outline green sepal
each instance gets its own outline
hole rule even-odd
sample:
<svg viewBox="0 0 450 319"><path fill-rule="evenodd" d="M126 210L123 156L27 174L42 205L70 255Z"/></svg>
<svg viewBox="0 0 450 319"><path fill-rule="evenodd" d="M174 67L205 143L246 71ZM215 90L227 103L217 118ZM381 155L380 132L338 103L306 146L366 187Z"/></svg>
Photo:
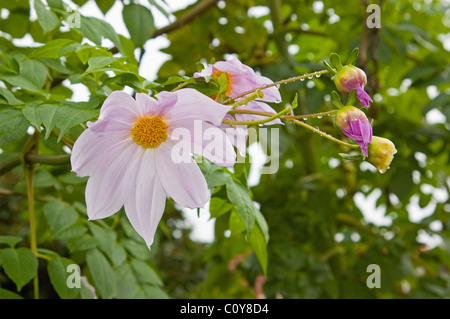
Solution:
<svg viewBox="0 0 450 319"><path fill-rule="evenodd" d="M332 75L336 74L338 72L334 69L333 69L329 63L325 61L323 61L323 63L325 67L329 72Z"/></svg>
<svg viewBox="0 0 450 319"><path fill-rule="evenodd" d="M357 58L359 54L359 48L357 47L353 49L346 63L346 65L353 65L356 61Z"/></svg>
<svg viewBox="0 0 450 319"><path fill-rule="evenodd" d="M332 91L331 96L331 102L335 107L339 109L343 107L345 107L344 106L341 101L339 94L335 91Z"/></svg>
<svg viewBox="0 0 450 319"><path fill-rule="evenodd" d="M356 95L356 89L352 89L352 90L349 94L347 101L346 106L350 106L354 105L354 104L356 101L357 96Z"/></svg>
<svg viewBox="0 0 450 319"><path fill-rule="evenodd" d="M335 53L331 53L330 58L330 60L332 64L337 70L338 71L343 68L340 57Z"/></svg>

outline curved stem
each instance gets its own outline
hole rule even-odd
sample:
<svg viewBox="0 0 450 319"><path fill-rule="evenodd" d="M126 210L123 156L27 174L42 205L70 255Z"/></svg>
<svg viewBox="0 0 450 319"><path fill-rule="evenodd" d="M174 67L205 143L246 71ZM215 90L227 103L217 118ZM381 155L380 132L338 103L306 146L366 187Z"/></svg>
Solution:
<svg viewBox="0 0 450 319"><path fill-rule="evenodd" d="M296 81L315 76L325 74L329 72L328 70L320 70L322 71L318 71L286 79L271 83L248 91L240 94L233 97L231 97L224 101L223 104L225 104L232 101L236 99L252 93L256 91L257 90L263 90L274 86L283 84Z"/></svg>
<svg viewBox="0 0 450 319"><path fill-rule="evenodd" d="M291 117L285 117L284 119L304 127L332 141L341 145L346 146L352 148L357 148L360 146L353 144L347 143L338 139L333 137L330 135L315 128L308 124Z"/></svg>
<svg viewBox="0 0 450 319"><path fill-rule="evenodd" d="M221 122L225 124L236 125L254 125L263 124L271 121L281 117L285 114L292 111L290 110L293 110L289 107L274 115L261 120L240 121L230 120L224 120Z"/></svg>
<svg viewBox="0 0 450 319"><path fill-rule="evenodd" d="M62 165L69 164L70 162L70 154L54 155L31 154L30 154L29 153L26 157L27 162L35 163L53 165Z"/></svg>

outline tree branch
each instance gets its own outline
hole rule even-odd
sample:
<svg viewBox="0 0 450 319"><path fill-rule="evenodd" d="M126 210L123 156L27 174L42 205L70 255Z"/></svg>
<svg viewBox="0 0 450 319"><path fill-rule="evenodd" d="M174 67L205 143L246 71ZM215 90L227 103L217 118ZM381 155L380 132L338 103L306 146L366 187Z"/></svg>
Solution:
<svg viewBox="0 0 450 319"><path fill-rule="evenodd" d="M171 24L165 27L156 30L151 38L154 38L164 34L168 33L177 29L187 24L202 14L217 3L218 0L203 0L186 13Z"/></svg>

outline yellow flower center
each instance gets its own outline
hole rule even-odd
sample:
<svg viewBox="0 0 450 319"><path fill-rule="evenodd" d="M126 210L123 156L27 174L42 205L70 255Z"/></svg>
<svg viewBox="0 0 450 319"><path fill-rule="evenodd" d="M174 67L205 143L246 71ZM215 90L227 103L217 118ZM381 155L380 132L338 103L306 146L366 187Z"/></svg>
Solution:
<svg viewBox="0 0 450 319"><path fill-rule="evenodd" d="M214 70L213 74L212 72L212 77L218 78L224 73L225 73L226 78L227 82L227 88L225 92L224 93L225 96L230 96L230 95L232 88L233 81L232 76L232 74L228 72L224 72L218 70Z"/></svg>
<svg viewBox="0 0 450 319"><path fill-rule="evenodd" d="M143 116L138 119L134 124L133 128L131 131L131 136L136 143L141 146L145 148L154 148L158 147L161 143L167 140L167 130L168 126L162 117L158 116Z"/></svg>

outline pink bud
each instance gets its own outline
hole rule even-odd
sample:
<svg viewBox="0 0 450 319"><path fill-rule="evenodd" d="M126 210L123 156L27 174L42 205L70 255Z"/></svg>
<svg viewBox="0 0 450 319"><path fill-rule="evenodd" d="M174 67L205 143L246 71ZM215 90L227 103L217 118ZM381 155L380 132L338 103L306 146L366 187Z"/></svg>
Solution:
<svg viewBox="0 0 450 319"><path fill-rule="evenodd" d="M366 157L368 156L368 146L372 140L372 128L370 123L364 112L357 108L353 106L343 106L337 113L335 121L337 127L342 131L344 135L353 140L360 146L361 150Z"/></svg>
<svg viewBox="0 0 450 319"><path fill-rule="evenodd" d="M371 97L364 91L364 87L367 83L367 79L366 75L364 71L352 65L346 65L339 70L334 77L334 81L337 88L341 93L348 94L354 89L356 89L356 95L362 106L368 107L372 101Z"/></svg>

